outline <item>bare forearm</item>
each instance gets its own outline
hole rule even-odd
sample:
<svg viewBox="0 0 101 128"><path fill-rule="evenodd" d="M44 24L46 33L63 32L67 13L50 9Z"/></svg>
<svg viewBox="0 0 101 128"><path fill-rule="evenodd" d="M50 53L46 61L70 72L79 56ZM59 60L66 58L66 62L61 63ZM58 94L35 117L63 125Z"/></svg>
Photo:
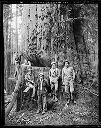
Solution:
<svg viewBox="0 0 101 128"><path fill-rule="evenodd" d="M49 70L49 79L51 79L51 72Z"/></svg>
<svg viewBox="0 0 101 128"><path fill-rule="evenodd" d="M62 83L64 80L64 72L62 70Z"/></svg>

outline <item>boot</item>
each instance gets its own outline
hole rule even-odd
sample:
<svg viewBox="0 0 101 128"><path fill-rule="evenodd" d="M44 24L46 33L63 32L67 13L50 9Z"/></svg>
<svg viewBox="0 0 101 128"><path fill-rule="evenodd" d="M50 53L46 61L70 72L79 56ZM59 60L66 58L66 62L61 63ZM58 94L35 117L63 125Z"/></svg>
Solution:
<svg viewBox="0 0 101 128"><path fill-rule="evenodd" d="M45 108L42 112L42 115L45 114Z"/></svg>
<svg viewBox="0 0 101 128"><path fill-rule="evenodd" d="M40 112L39 108L36 113L39 114L37 113L41 113Z"/></svg>
<svg viewBox="0 0 101 128"><path fill-rule="evenodd" d="M47 106L46 95L43 99L43 108L42 106L43 109L42 114L44 114L46 110Z"/></svg>
<svg viewBox="0 0 101 128"><path fill-rule="evenodd" d="M54 94L52 100L55 100L55 96Z"/></svg>

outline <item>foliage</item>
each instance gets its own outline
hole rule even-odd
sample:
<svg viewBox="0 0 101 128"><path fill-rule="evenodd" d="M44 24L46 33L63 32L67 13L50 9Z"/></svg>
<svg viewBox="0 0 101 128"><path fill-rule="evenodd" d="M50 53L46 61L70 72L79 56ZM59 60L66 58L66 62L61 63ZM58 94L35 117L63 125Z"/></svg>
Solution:
<svg viewBox="0 0 101 128"><path fill-rule="evenodd" d="M3 4L3 18L6 19L8 18L9 14L10 5L8 4Z"/></svg>
<svg viewBox="0 0 101 128"><path fill-rule="evenodd" d="M56 4L50 3L52 4L42 4L44 5L38 4L30 4L32 5L26 4L28 5L19 4L17 5L18 9L18 14L22 16L22 20L21 29L20 33L22 40L19 44L21 49L19 50L24 51L26 51L26 55L27 55L29 60L34 64L35 61L35 65L40 66L40 64L49 66L52 60L55 56L56 55L58 60L58 64L62 65L60 54L61 52L63 55L63 61L67 58L70 60L74 67L76 67L76 71L81 67L84 75L84 69L88 70L85 65L87 64L84 64L90 62L91 73L93 68L95 70L97 69L97 65L96 61L98 61L98 56L97 58L98 52L98 5L94 4ZM11 27L12 35L10 36L16 43L16 33L15 29ZM8 5L4 5L4 10L8 9ZM16 47L15 43L13 49L13 51L17 50L14 47ZM8 35L10 35L10 28L8 31ZM73 23L78 23L73 26ZM70 53L68 49L70 49ZM6 12L5 15L7 16ZM38 65L36 64L41 63Z"/></svg>
<svg viewBox="0 0 101 128"><path fill-rule="evenodd" d="M98 112L98 107L99 105L97 97L91 94L87 91L86 91L81 87L83 86L78 86L79 90L77 91L79 96L77 100L75 101L77 102L76 104L70 103L67 107L65 106L66 102L66 101L65 97L61 100L56 103L57 102L50 102L50 97L48 100L48 108L49 108L47 112L43 115L41 113L37 114L36 113L37 108L33 105L36 105L35 102L30 103L28 104L33 104L30 110L26 110L15 113L13 109L12 111L7 119L6 118L5 124L8 125L18 125L16 126L22 125L26 126L28 125L32 126L39 125L68 125L99 125L98 117L99 119Z"/></svg>

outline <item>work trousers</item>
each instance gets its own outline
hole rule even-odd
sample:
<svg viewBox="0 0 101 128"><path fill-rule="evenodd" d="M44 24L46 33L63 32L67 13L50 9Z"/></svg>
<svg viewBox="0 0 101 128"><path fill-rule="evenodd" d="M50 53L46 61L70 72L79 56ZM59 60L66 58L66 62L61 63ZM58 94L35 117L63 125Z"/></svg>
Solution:
<svg viewBox="0 0 101 128"><path fill-rule="evenodd" d="M65 92L67 92L68 94L69 90L70 89L71 94L74 90L73 84L73 80L68 80L70 81L67 81L64 83L65 87Z"/></svg>
<svg viewBox="0 0 101 128"><path fill-rule="evenodd" d="M47 103L46 94L42 94L40 91L40 95L39 93L37 102L38 106L38 110L42 110L40 111L44 110L47 110Z"/></svg>
<svg viewBox="0 0 101 128"><path fill-rule="evenodd" d="M67 81L65 85L65 95L68 95L66 97L69 99L73 99L72 93L74 92L73 80L69 80L71 81Z"/></svg>
<svg viewBox="0 0 101 128"><path fill-rule="evenodd" d="M52 78L50 82L51 86L52 94L54 95L58 95L55 93L57 93L58 87L58 81L55 77L53 80Z"/></svg>

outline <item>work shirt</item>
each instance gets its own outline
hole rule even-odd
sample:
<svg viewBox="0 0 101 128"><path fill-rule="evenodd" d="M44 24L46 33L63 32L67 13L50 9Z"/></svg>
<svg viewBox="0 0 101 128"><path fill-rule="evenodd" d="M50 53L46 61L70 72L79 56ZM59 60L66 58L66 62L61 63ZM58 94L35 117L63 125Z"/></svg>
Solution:
<svg viewBox="0 0 101 128"><path fill-rule="evenodd" d="M75 76L75 71L74 73L73 67L67 67L69 68L65 67L62 69L62 78L63 84L67 84L68 81L73 80L74 80Z"/></svg>
<svg viewBox="0 0 101 128"><path fill-rule="evenodd" d="M60 73L58 68L52 69L52 67L49 71L49 75L50 81L53 81L54 82L58 80Z"/></svg>
<svg viewBox="0 0 101 128"><path fill-rule="evenodd" d="M44 80L38 80L37 83L37 95L44 94L46 95L47 93L47 86L48 86L46 81Z"/></svg>
<svg viewBox="0 0 101 128"><path fill-rule="evenodd" d="M32 76L32 74L28 72L25 76L25 79L28 81L33 81Z"/></svg>

